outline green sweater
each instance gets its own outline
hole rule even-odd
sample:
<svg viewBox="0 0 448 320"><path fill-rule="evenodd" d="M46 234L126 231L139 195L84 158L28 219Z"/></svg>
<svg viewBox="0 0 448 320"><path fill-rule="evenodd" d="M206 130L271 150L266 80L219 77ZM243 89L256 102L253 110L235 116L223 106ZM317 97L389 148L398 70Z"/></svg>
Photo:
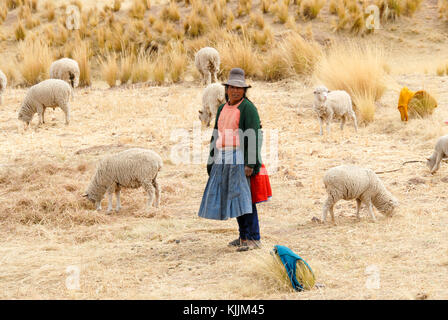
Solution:
<svg viewBox="0 0 448 320"><path fill-rule="evenodd" d="M261 155L262 133L259 115L256 108L252 102L245 97L242 103L237 107L240 111L239 129L241 130L239 135L240 141L240 148L243 148L244 154L244 164L254 169L252 176L258 173L262 164ZM213 163L216 146L216 141L218 137L218 120L221 112L225 104L223 104L218 107L213 134L210 143L210 152L207 167L208 174L210 174Z"/></svg>

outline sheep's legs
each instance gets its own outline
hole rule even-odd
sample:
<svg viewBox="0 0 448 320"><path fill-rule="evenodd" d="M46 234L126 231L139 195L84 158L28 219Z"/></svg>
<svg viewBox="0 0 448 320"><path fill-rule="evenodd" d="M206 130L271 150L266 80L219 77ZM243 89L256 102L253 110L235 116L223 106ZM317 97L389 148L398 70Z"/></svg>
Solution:
<svg viewBox="0 0 448 320"><path fill-rule="evenodd" d="M150 183L145 183L144 186L145 191L148 193L148 200L147 205L148 203L148 209L151 208L154 199L155 189L152 182L148 182Z"/></svg>
<svg viewBox="0 0 448 320"><path fill-rule="evenodd" d="M218 82L217 75L218 71L215 71L213 74L214 82ZM1 105L1 101L0 103Z"/></svg>
<svg viewBox="0 0 448 320"><path fill-rule="evenodd" d="M376 219L375 215L373 211L373 206L371 201L369 201L368 206L369 212L373 221L376 221Z"/></svg>
<svg viewBox="0 0 448 320"><path fill-rule="evenodd" d="M117 198L116 208L116 212L119 212L121 208L120 193L121 188L118 185L115 190L116 200Z"/></svg>
<svg viewBox="0 0 448 320"><path fill-rule="evenodd" d="M323 135L323 122L321 118L319 117L318 117L320 128L320 135Z"/></svg>
<svg viewBox="0 0 448 320"><path fill-rule="evenodd" d="M41 105L37 106L37 111L39 120L38 125L39 126L43 124L43 115L45 108L44 109Z"/></svg>
<svg viewBox="0 0 448 320"><path fill-rule="evenodd" d="M352 116L354 123L355 130L356 132L358 131L357 120L355 113L354 111L352 114Z"/></svg>
<svg viewBox="0 0 448 320"><path fill-rule="evenodd" d="M42 115L42 123L45 123L45 118L44 120L46 108L43 108Z"/></svg>
<svg viewBox="0 0 448 320"><path fill-rule="evenodd" d="M113 208L113 188L109 188L107 191L108 199L108 203L107 214L110 214Z"/></svg>
<svg viewBox="0 0 448 320"><path fill-rule="evenodd" d="M153 181L153 185L155 189L155 201L154 206L157 208L159 206L160 202L160 190L159 185L155 179Z"/></svg>
<svg viewBox="0 0 448 320"><path fill-rule="evenodd" d="M441 153L439 152L438 151L436 158L435 163L433 167L430 172L432 174L433 174L440 168L440 164L443 157Z"/></svg>
<svg viewBox="0 0 448 320"><path fill-rule="evenodd" d="M360 214L359 216L361 204L362 203L360 199L356 199L357 207L356 215L358 220L360 220Z"/></svg>
<svg viewBox="0 0 448 320"><path fill-rule="evenodd" d="M211 82L211 73L210 71L206 71L205 73L205 77L206 85L209 85Z"/></svg>
<svg viewBox="0 0 448 320"><path fill-rule="evenodd" d="M340 129L343 130L344 125L346 121L346 119L344 115L341 120Z"/></svg>
<svg viewBox="0 0 448 320"><path fill-rule="evenodd" d="M325 224L326 220L326 219L328 211L330 211L331 216L333 224L335 223L334 216L334 205L335 203L329 195L323 207L322 215L322 219Z"/></svg>
<svg viewBox="0 0 448 320"><path fill-rule="evenodd" d="M63 105L65 106L61 106L61 108L65 114L65 124L68 125L70 120L70 111L67 105Z"/></svg>

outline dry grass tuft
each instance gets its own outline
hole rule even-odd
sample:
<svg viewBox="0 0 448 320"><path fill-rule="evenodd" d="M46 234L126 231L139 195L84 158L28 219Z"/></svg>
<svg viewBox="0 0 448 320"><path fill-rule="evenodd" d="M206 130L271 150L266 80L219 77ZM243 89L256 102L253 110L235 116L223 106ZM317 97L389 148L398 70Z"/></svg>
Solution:
<svg viewBox="0 0 448 320"><path fill-rule="evenodd" d="M82 87L91 85L91 64L90 62L92 54L89 43L87 41L83 41L78 43L73 52L72 58L77 61L80 69L80 73L79 86Z"/></svg>
<svg viewBox="0 0 448 320"><path fill-rule="evenodd" d="M250 39L246 36L241 37L235 34L231 33L228 38L223 41L217 43L216 47L221 56L221 74L227 74L233 68L238 67L243 69L248 77L260 77L261 75L259 66L261 65L261 61L260 54L252 47Z"/></svg>
<svg viewBox="0 0 448 320"><path fill-rule="evenodd" d="M33 85L43 80L48 79L49 75L49 68L54 59L53 51L47 44L40 40L33 41L24 41L19 44L19 51L21 58L19 65L19 69L24 80L26 85Z"/></svg>
<svg viewBox="0 0 448 320"><path fill-rule="evenodd" d="M15 38L17 41L21 41L25 39L26 35L26 30L22 22L23 21L19 21L16 25L14 29L14 32Z"/></svg>
<svg viewBox="0 0 448 320"><path fill-rule="evenodd" d="M302 16L306 19L311 20L316 18L320 11L326 3L325 0L302 0L300 4L300 12Z"/></svg>
<svg viewBox="0 0 448 320"><path fill-rule="evenodd" d="M117 61L117 57L115 53L109 53L104 56L106 57L101 57L97 60L100 66L101 71L102 79L107 82L110 87L112 87L116 86L116 83L119 78L120 74L119 69L119 65Z"/></svg>

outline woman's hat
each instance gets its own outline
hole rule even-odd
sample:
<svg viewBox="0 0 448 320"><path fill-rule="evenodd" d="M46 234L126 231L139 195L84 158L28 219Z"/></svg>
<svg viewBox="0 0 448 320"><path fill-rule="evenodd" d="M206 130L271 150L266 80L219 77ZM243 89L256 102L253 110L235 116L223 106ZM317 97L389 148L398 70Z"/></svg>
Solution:
<svg viewBox="0 0 448 320"><path fill-rule="evenodd" d="M246 84L245 81L245 74L243 69L239 68L233 68L232 70L231 68L229 75L229 80L226 82L222 84L224 85L228 85L236 87L245 88L250 88L251 86Z"/></svg>

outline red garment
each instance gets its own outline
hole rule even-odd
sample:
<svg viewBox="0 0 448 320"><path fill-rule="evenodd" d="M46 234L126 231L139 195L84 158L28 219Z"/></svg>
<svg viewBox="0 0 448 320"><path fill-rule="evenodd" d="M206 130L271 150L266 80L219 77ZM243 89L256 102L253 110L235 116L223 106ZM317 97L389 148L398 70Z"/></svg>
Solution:
<svg viewBox="0 0 448 320"><path fill-rule="evenodd" d="M267 171L263 163L259 172L255 176L251 176L251 185L252 203L257 203L266 201L272 196L272 192L268 175Z"/></svg>

